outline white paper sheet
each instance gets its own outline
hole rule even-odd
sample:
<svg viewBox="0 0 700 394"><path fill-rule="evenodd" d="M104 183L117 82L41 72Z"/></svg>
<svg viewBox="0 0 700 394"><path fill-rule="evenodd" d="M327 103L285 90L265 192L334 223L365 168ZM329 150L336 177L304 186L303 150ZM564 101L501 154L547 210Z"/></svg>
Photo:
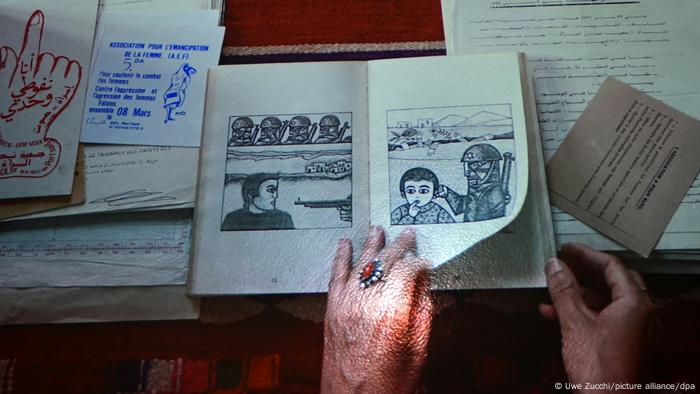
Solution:
<svg viewBox="0 0 700 394"><path fill-rule="evenodd" d="M0 83L0 198L11 198L71 194L80 131L80 127L96 21L97 1L73 0L40 1L35 0L2 0L0 4Z"/></svg>
<svg viewBox="0 0 700 394"><path fill-rule="evenodd" d="M177 211L94 215L0 223L0 288L96 286L140 286L185 284L190 247L191 210Z"/></svg>
<svg viewBox="0 0 700 394"><path fill-rule="evenodd" d="M210 70L198 192L190 286L191 294L322 292L326 290L332 262L338 240L345 237L360 245L366 236L369 220L367 125L367 83L366 64L361 62L335 62L331 63L315 63L227 66ZM245 213L258 206L244 199L244 184L266 173L278 173L277 187L264 190L270 198L263 206L271 216ZM335 117L336 139L321 142L326 130L323 119L329 120ZM349 217L344 217L343 201L349 199ZM278 123L275 131L270 131L274 122Z"/></svg>
<svg viewBox="0 0 700 394"><path fill-rule="evenodd" d="M46 288L16 289L0 288L0 325L16 324L79 323L155 320L182 320L197 319L200 311L200 300L186 296L185 286L159 286L155 287L120 287Z"/></svg>
<svg viewBox="0 0 700 394"><path fill-rule="evenodd" d="M515 54L454 57L432 57L369 62L370 151L372 176L370 182L371 213L372 223L386 227L393 238L410 225L417 227L419 249L422 256L438 266L456 257L477 243L500 231L517 217L524 204L527 191L529 168L527 130L519 55ZM428 194L430 202L415 196L419 191L409 195L403 179L426 179L428 173L440 186ZM480 175L466 170L468 162L484 161L489 168ZM425 204L412 219L408 208L410 204ZM438 195L440 187L450 191L443 197ZM432 212L441 212L437 218L431 218Z"/></svg>
<svg viewBox="0 0 700 394"><path fill-rule="evenodd" d="M77 205L6 220L8 221L115 211L162 208L167 207L171 209L193 207L196 188L199 153L199 148L186 148L149 146L87 145L85 149L85 203Z"/></svg>
<svg viewBox="0 0 700 394"><path fill-rule="evenodd" d="M136 10L140 11L165 10L192 10L211 9L213 3L209 0L99 0L100 12L116 10L125 11L132 11Z"/></svg>
<svg viewBox="0 0 700 394"><path fill-rule="evenodd" d="M206 85L206 71L218 63L223 37L224 29L218 27L186 26L145 26L114 24L105 24L101 42L96 45L96 54L88 91L89 96L85 108L81 141L95 143L184 146L199 147Z"/></svg>
<svg viewBox="0 0 700 394"><path fill-rule="evenodd" d="M700 38L700 29L696 29L696 17L700 12L700 3L692 0L677 0L670 6L666 1L652 0L607 3L582 1L580 6L548 2L546 7L541 1L499 2L484 0L466 2L442 0L448 54L480 53L506 51L527 51L535 89L545 157L550 158L607 75L613 76L694 117L700 118L700 80L696 77L695 66L700 60L697 43ZM684 249L700 247L700 180L696 180L658 244L656 249ZM617 250L621 247L553 206L553 217L558 243L584 242L601 249Z"/></svg>

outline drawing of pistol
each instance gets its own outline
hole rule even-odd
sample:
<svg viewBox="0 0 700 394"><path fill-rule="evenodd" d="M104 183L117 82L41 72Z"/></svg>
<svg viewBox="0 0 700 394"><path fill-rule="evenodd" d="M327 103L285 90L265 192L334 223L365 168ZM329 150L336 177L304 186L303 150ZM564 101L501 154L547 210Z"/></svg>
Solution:
<svg viewBox="0 0 700 394"><path fill-rule="evenodd" d="M304 201L303 202L299 196L297 200L294 204L297 205L302 205L307 208L339 208L345 206L352 206L352 199L349 197L345 199L327 200Z"/></svg>
<svg viewBox="0 0 700 394"><path fill-rule="evenodd" d="M512 165L515 159L513 153L507 152L503 154L504 161L501 176L501 183L503 186L503 190L505 195L506 203L507 204L510 202L511 198L509 191L509 183L512 169Z"/></svg>
<svg viewBox="0 0 700 394"><path fill-rule="evenodd" d="M339 211L339 215L341 220L347 222L352 222L352 196L348 196L346 199L332 200L303 201L299 197L295 203L295 205L302 205L307 208L311 208L315 209L320 208L335 208Z"/></svg>

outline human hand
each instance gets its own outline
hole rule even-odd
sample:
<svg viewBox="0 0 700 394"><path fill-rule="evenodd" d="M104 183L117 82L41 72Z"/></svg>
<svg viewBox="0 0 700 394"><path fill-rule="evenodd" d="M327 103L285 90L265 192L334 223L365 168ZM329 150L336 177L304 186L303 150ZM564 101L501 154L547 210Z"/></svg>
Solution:
<svg viewBox="0 0 700 394"><path fill-rule="evenodd" d="M418 202L416 201L410 205L409 210L408 212L411 217L415 218L420 211L420 207L418 206Z"/></svg>
<svg viewBox="0 0 700 394"><path fill-rule="evenodd" d="M47 175L57 164L61 149L59 141L46 136L51 126L72 100L80 83L82 70L80 64L63 56L57 56L48 52L41 52L41 44L44 27L44 14L37 10L31 16L25 28L24 40L19 55L9 46L0 46L0 148L6 151L22 150L23 157L36 158L44 158L21 166L25 172L33 177ZM0 178L18 176L16 173L0 174Z"/></svg>
<svg viewBox="0 0 700 394"><path fill-rule="evenodd" d="M658 324L655 314L655 306L647 294L643 279L637 272L627 270L617 258L581 245L569 244L563 246L561 253L562 260L552 258L546 266L547 282L553 305L540 304L540 313L547 318L560 321L562 337L562 352L565 369L571 383L641 383L654 332ZM593 390L584 392L609 392L605 390L598 391Z"/></svg>
<svg viewBox="0 0 700 394"><path fill-rule="evenodd" d="M352 266L352 243L348 240L340 240L330 282L324 334L324 346L321 391L325 393L365 392L378 393L406 393L415 391L427 353L427 348L431 327L433 306L429 291L428 263L412 255L416 247L415 234L411 229L403 232L384 250L385 236L381 227L372 227L356 267ZM383 262L383 278L365 289L361 288L357 275L358 267L363 268L377 257Z"/></svg>

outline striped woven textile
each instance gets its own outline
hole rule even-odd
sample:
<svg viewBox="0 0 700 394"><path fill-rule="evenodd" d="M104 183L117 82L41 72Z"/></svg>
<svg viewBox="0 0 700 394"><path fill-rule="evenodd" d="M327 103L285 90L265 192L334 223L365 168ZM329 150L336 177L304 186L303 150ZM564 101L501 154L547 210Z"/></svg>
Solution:
<svg viewBox="0 0 700 394"><path fill-rule="evenodd" d="M14 386L15 368L17 361L16 359L0 359L0 394L8 394L13 392Z"/></svg>
<svg viewBox="0 0 700 394"><path fill-rule="evenodd" d="M222 59L222 63L233 64L275 62L346 60L363 60L400 57L439 55L446 54L440 4L439 0L399 1L377 0L341 1L309 0L302 2L292 2L281 0L240 0L229 1L225 14L225 23L227 27Z"/></svg>

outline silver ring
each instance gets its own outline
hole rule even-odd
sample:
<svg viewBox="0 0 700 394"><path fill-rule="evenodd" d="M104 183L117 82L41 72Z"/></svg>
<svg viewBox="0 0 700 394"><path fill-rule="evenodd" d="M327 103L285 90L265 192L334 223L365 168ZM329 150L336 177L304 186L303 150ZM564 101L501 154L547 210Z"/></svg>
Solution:
<svg viewBox="0 0 700 394"><path fill-rule="evenodd" d="M359 285L361 289L364 289L379 281L383 275L383 262L379 258L375 258L375 259L365 265L362 269L358 274L358 278L360 283Z"/></svg>

